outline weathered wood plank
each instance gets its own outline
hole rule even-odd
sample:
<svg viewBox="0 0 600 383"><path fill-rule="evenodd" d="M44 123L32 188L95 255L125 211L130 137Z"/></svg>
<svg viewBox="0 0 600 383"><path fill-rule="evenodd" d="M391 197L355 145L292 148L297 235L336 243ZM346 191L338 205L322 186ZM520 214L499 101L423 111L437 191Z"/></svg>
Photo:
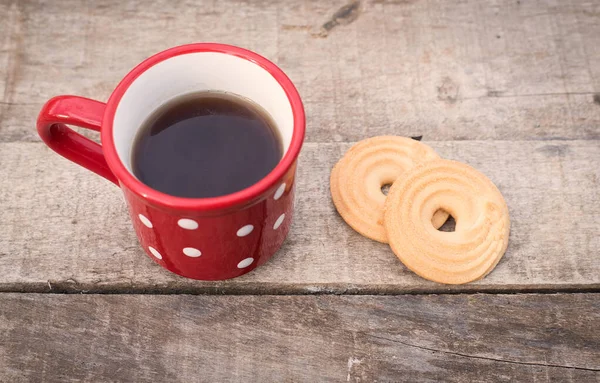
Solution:
<svg viewBox="0 0 600 383"><path fill-rule="evenodd" d="M374 382L481 382L504 381L527 382L600 382L600 298L599 294L402 296L392 297L361 296L349 297L327 296L200 296L0 294L0 382L73 382L77 381L186 382L242 381L247 382L321 382L325 381Z"/></svg>
<svg viewBox="0 0 600 383"><path fill-rule="evenodd" d="M240 45L257 51L278 63L298 85L308 113L308 142L349 142L379 134L424 135L428 140L497 139L600 139L600 101L595 105L593 95L600 92L600 2L584 0L560 1L518 1L506 2L470 0L363 1L349 19L336 24L323 36L321 27L347 2L295 1L154 1L150 3L139 0L82 2L78 1L0 0L0 14L7 15L0 27L0 142L38 141L33 122L43 102L56 94L77 94L105 101L116 84L133 66L153 53L175 45L197 41L216 41Z"/></svg>
<svg viewBox="0 0 600 383"><path fill-rule="evenodd" d="M356 233L343 222L331 203L329 191L329 173L333 165L350 145L343 143L320 144L308 143L303 150L298 170L297 210L290 235L283 248L268 264L245 276L228 282L206 283L183 279L166 272L147 258L138 244L119 190L107 181L63 159L39 143L0 143L0 273L0 291L156 291L290 293L340 292L479 291L587 288L600 289L600 166L600 141L496 141L458 141L454 142L428 142L444 157L465 162L479 169L496 183L506 198L510 210L512 225L511 238L507 253L494 272L481 281L463 286L446 287L423 280L404 268L387 246L367 239Z"/></svg>

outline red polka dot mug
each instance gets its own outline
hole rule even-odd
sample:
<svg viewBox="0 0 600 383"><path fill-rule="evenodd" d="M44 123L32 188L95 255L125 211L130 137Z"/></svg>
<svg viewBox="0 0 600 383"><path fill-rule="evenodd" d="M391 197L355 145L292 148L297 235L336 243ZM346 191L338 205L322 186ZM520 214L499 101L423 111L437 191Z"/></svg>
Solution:
<svg viewBox="0 0 600 383"><path fill-rule="evenodd" d="M265 263L281 246L289 230L292 217L296 163L305 135L305 115L299 94L289 78L276 65L257 54L241 48L220 44L198 43L171 48L148 58L131 71L118 85L106 103L75 96L59 96L47 101L40 113L37 123L38 132L45 143L59 154L117 184L123 191L134 227L140 242L149 257L164 268L181 276L202 280L221 280L240 276ZM224 196L194 199L171 196L150 188L138 180L132 172L131 153L133 142L138 130L149 115L168 100L181 95L202 90L214 90L234 93L252 100L264 108L275 121L283 142L284 154L277 166L259 182L243 190ZM100 131L102 146L72 130L66 124Z"/></svg>

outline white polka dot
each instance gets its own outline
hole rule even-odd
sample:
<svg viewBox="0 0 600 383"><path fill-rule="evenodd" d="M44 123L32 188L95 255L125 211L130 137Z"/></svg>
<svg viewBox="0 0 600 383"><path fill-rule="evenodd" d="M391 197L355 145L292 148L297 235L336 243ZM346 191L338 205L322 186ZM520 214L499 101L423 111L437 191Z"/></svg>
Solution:
<svg viewBox="0 0 600 383"><path fill-rule="evenodd" d="M141 214L138 215L138 216L140 220L146 227L150 228L154 227L153 226L151 222L148 218Z"/></svg>
<svg viewBox="0 0 600 383"><path fill-rule="evenodd" d="M148 248L151 253L158 259L162 259L162 255L154 248L150 246Z"/></svg>
<svg viewBox="0 0 600 383"><path fill-rule="evenodd" d="M249 257L251 258L247 258L238 263L237 267L241 269L249 266L253 263L254 259L254 258Z"/></svg>
<svg viewBox="0 0 600 383"><path fill-rule="evenodd" d="M201 256L201 251L195 248L189 247L187 247L183 249L183 252L186 256L191 257L197 257Z"/></svg>
<svg viewBox="0 0 600 383"><path fill-rule="evenodd" d="M277 190L274 195L274 200L278 200L283 194L284 192L286 187L286 183L284 183L280 185L280 186Z"/></svg>
<svg viewBox="0 0 600 383"><path fill-rule="evenodd" d="M249 224L244 226L237 231L237 236L239 237L243 237L248 235L253 231L254 227L254 226Z"/></svg>
<svg viewBox="0 0 600 383"><path fill-rule="evenodd" d="M198 223L195 221L191 219L187 219L183 218L185 219L180 219L178 222L178 224L181 228L189 230L194 230L198 228Z"/></svg>
<svg viewBox="0 0 600 383"><path fill-rule="evenodd" d="M277 220L274 225L273 228L275 230L279 228L283 222L285 218L285 214L282 214Z"/></svg>

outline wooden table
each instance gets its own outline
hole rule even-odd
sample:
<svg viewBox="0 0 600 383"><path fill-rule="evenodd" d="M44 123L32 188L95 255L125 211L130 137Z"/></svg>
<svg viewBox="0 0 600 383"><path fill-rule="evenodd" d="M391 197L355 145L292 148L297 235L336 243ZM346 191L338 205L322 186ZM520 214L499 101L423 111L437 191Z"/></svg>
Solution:
<svg viewBox="0 0 600 383"><path fill-rule="evenodd" d="M135 382L318 382L323 381L600 382L600 2L595 0L543 1L414 0L346 2L342 1L216 1L166 0L86 1L0 0L0 378L2 382L130 381ZM40 142L34 127L37 113L48 97L71 93L105 101L120 79L137 63L156 52L175 45L198 41L216 41L248 47L273 60L289 74L303 97L308 118L307 135L298 170L297 212L288 241L268 265L232 281L208 283L179 278L155 265L138 246L120 191L108 182L54 154ZM431 283L406 270L386 246L359 236L341 220L330 201L328 179L331 167L354 141L381 134L420 136L445 157L465 162L481 170L496 183L508 202L513 226L508 251L494 272L479 282L455 287Z"/></svg>

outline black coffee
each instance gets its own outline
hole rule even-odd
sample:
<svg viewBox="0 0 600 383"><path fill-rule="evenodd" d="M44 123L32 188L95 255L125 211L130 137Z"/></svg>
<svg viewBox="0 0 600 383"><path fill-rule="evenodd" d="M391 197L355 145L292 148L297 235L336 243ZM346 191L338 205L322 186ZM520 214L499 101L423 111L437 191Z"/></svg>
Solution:
<svg viewBox="0 0 600 383"><path fill-rule="evenodd" d="M132 154L133 172L140 181L154 189L175 196L193 198L217 197L239 191L252 185L264 177L275 167L282 157L282 143L274 123L269 115L261 107L246 99L232 94L217 92L199 92L178 97L163 105L144 122L135 139Z"/></svg>

